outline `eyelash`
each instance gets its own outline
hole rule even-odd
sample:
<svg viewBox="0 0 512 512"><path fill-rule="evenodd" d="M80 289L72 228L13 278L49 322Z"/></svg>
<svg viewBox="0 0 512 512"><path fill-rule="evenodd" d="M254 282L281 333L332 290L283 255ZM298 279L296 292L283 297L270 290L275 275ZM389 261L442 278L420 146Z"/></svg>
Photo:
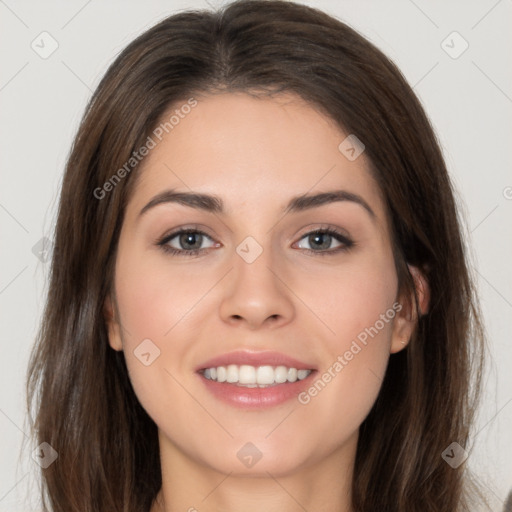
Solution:
<svg viewBox="0 0 512 512"><path fill-rule="evenodd" d="M301 249L310 254L325 256L328 255L332 255L348 251L356 245L353 241L346 236L335 229L327 227L329 228L321 228L305 233L300 239L300 240L313 234L326 234L332 236L339 242L344 244L333 250L316 251L311 249ZM176 231L156 241L156 245L160 247L165 253L177 256L195 256L202 252L211 249L191 249L187 250L183 249L176 249L166 244L178 235L190 233L203 235L211 239L209 235L199 229L189 228L184 228Z"/></svg>

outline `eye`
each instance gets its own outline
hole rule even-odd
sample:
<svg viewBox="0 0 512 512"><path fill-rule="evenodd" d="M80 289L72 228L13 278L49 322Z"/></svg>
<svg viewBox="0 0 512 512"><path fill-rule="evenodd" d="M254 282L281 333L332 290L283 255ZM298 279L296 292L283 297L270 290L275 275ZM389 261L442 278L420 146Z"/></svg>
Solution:
<svg viewBox="0 0 512 512"><path fill-rule="evenodd" d="M190 228L179 230L167 235L157 243L164 251L176 255L195 255L207 249L202 246L205 239L209 239L212 243L211 247L218 245L205 233L197 229Z"/></svg>
<svg viewBox="0 0 512 512"><path fill-rule="evenodd" d="M333 228L323 228L309 232L301 238L301 241L305 239L309 247L298 247L304 249L309 253L322 255L333 254L348 250L355 245L354 242L345 235ZM339 244L333 248L333 242Z"/></svg>
<svg viewBox="0 0 512 512"><path fill-rule="evenodd" d="M175 231L156 242L159 247L167 253L178 256L188 256L197 255L213 247L218 247L222 244L217 243L208 235L204 232L196 228L188 228ZM333 228L326 227L315 230L308 233L303 236L298 243L299 248L311 254L324 255L331 255L348 250L356 244L345 235ZM203 247L204 240L210 240L210 247ZM300 245L304 239L310 247L304 247ZM338 245L333 247L333 243Z"/></svg>

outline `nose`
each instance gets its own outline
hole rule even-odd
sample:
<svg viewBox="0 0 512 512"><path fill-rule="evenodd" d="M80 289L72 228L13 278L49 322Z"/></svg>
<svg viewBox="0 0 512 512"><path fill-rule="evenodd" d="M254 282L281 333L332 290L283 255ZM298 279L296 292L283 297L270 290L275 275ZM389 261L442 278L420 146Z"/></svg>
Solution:
<svg viewBox="0 0 512 512"><path fill-rule="evenodd" d="M233 270L229 273L220 307L220 316L224 322L234 325L245 325L251 330L255 330L267 324L271 328L281 327L291 321L295 314L295 309L292 301L293 293L283 273L272 265L271 250L266 248L253 262L248 262L236 252L233 256Z"/></svg>

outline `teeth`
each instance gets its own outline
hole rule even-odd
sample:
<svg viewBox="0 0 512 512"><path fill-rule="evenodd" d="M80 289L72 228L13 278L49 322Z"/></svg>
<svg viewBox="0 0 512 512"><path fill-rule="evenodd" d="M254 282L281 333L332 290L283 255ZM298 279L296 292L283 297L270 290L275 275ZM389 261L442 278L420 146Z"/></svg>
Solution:
<svg viewBox="0 0 512 512"><path fill-rule="evenodd" d="M312 370L290 368L283 366L271 367L273 366L262 366L256 367L249 365L237 365L231 364L226 367L222 366L209 368L204 370L203 374L206 379L213 380L220 382L225 382L247 387L265 387L288 382L292 383L298 380L303 380L310 374Z"/></svg>
<svg viewBox="0 0 512 512"><path fill-rule="evenodd" d="M287 380L290 382L295 382L298 378L298 370L294 368L290 368L287 372ZM301 379L306 377L309 373L307 374L305 374ZM305 370L300 370L303 371Z"/></svg>
<svg viewBox="0 0 512 512"><path fill-rule="evenodd" d="M234 365L229 365L226 370L226 382L230 383L234 383L238 382L239 378L238 366Z"/></svg>
<svg viewBox="0 0 512 512"><path fill-rule="evenodd" d="M269 385L273 384L275 379L274 376L275 373L273 368L270 366L259 366L256 372L256 382L260 385Z"/></svg>
<svg viewBox="0 0 512 512"><path fill-rule="evenodd" d="M225 367L218 367L217 369L216 367L217 381L220 382L225 382L226 380L227 372ZM210 378L214 379L213 378L213 376L210 368Z"/></svg>
<svg viewBox="0 0 512 512"><path fill-rule="evenodd" d="M302 380L303 379L309 375L309 372L310 371L301 369L297 371L297 378L298 380Z"/></svg>
<svg viewBox="0 0 512 512"><path fill-rule="evenodd" d="M283 366L279 366L274 370L275 374L274 379L276 383L283 383L287 381L288 373L288 369ZM293 382L294 380L290 381Z"/></svg>
<svg viewBox="0 0 512 512"><path fill-rule="evenodd" d="M256 368L252 366L247 365L243 365L238 368L238 382L241 384L257 384L256 373ZM236 365L231 365L234 366Z"/></svg>

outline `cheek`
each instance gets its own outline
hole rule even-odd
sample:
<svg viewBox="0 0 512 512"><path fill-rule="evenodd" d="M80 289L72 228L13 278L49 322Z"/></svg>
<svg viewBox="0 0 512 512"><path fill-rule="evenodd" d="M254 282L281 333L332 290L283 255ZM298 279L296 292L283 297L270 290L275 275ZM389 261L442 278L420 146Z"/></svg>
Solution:
<svg viewBox="0 0 512 512"><path fill-rule="evenodd" d="M365 333L370 336L367 330L371 330L372 338L378 339L381 345L390 339L392 320L396 313L393 307L397 294L398 282L392 258L376 253L352 261L338 270L323 274L316 274L300 293L307 298L308 304L328 326L331 334L324 337L332 354L349 349L352 340L358 337L364 342Z"/></svg>
<svg viewBox="0 0 512 512"><path fill-rule="evenodd" d="M310 308L322 312L321 317L332 332L323 338L325 352L329 354L312 385L298 401L309 410L311 417L323 418L323 425L335 424L349 428L357 428L369 412L379 392L389 359L393 322L399 308L395 301L398 283L392 258L375 257L366 261L360 259L356 265L347 267L323 280L323 293L310 291L308 296L315 299Z"/></svg>
<svg viewBox="0 0 512 512"><path fill-rule="evenodd" d="M175 334L181 328L180 321L186 314L192 294L178 279L170 279L160 264L147 255L139 255L136 250L130 250L125 246L116 263L116 294L123 330L123 349L130 379L136 394L140 401L151 416L160 408L171 407L172 403L165 403L170 394L165 391L173 388L172 376L176 362L182 359L185 346ZM180 401L175 393L174 399Z"/></svg>
<svg viewBox="0 0 512 512"><path fill-rule="evenodd" d="M176 267L171 268L161 256L144 254L138 257L135 253L119 259L117 263L116 280L116 287L119 306L126 329L126 343L132 348L146 338L158 340L162 343L166 343L173 338L173 348L180 349L174 339L175 332L179 330L183 321L187 323L188 317L203 296L216 280L205 271L200 274Z"/></svg>

